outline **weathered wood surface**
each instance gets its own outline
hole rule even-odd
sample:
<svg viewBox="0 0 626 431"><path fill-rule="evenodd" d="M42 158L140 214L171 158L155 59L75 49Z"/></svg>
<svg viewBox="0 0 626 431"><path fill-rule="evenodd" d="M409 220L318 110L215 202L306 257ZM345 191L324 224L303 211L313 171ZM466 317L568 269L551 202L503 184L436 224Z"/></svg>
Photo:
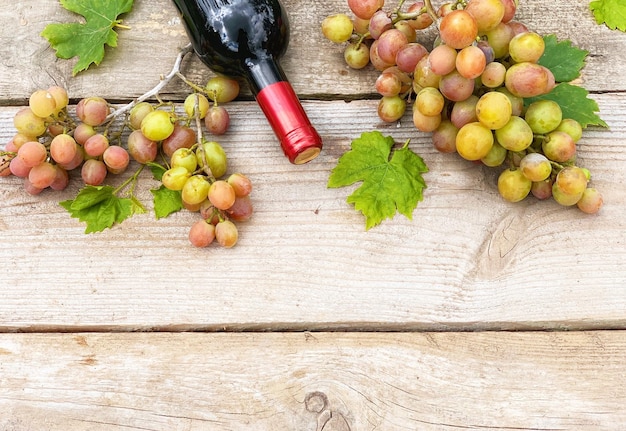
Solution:
<svg viewBox="0 0 626 431"><path fill-rule="evenodd" d="M505 203L496 195L495 172L434 151L427 135L416 132L408 115L397 125L382 124L375 115L376 100L369 100L376 71L349 71L342 62L341 50L320 37L318 25L324 15L347 9L343 0L312 2L285 0L292 18L292 43L283 65L326 145L321 157L303 167L288 164L255 103L242 100L231 104L232 130L221 139L235 170L247 173L254 181L254 219L241 226L240 243L233 249L194 250L186 241L187 230L197 215L183 212L157 222L152 214L139 215L106 232L85 236L83 227L57 204L74 196L80 184L74 181L66 192L27 196L17 178L0 179L0 413L0 430L284 430L513 429L622 430L624 422L626 338L626 192L626 100L622 66L626 60L626 35L595 25L584 2L522 1L519 18L533 28L568 39L591 53L580 82L592 92L610 129L587 128L578 153L605 197L605 208L595 217L548 202ZM140 1L126 19L132 30L120 31L120 43L98 68L71 78L72 62L58 61L39 34L47 23L75 19L54 1L30 0L0 5L0 149L12 136L12 117L33 90L55 84L67 86L73 99L97 94L124 103L151 88L170 69L178 49L187 41L170 0ZM344 200L351 191L326 189L329 172L359 133L379 128L400 142L408 140L429 166L428 187L412 221L400 216L365 233L363 219ZM199 83L211 75L195 58L185 61L185 74ZM175 83L164 90L163 98L181 100L187 90ZM151 209L149 188L155 185L146 175L138 195ZM172 333L172 331L257 330L253 333ZM485 330L558 330L554 332L423 332ZM335 329L348 332L299 334L278 331ZM350 333L365 330L419 331L408 333ZM563 330L620 329L615 331L568 332ZM328 400L327 410L320 411L324 395Z"/></svg>
<svg viewBox="0 0 626 431"><path fill-rule="evenodd" d="M101 431L134 430L172 431L219 430L287 430L310 431L403 430L438 431L466 429L479 430L621 430L626 422L624 372L626 342L622 333L600 331L585 333L437 333L406 334L376 333L232 334L144 334L0 334L0 429L7 431Z"/></svg>

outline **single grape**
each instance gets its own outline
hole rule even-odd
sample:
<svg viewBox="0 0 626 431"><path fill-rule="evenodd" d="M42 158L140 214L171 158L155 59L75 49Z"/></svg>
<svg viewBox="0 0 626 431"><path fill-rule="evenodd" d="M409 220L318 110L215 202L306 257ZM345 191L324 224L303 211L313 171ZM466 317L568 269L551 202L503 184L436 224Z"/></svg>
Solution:
<svg viewBox="0 0 626 431"><path fill-rule="evenodd" d="M25 143L19 148L17 153L17 157L20 158L24 165L31 168L40 164L44 162L48 156L46 147L42 143L35 141L31 141Z"/></svg>
<svg viewBox="0 0 626 431"><path fill-rule="evenodd" d="M367 39L371 39L371 36L367 36L365 35L368 33L368 29L370 20L368 19L362 19L356 16L353 17L354 33L355 33L361 36L366 36L365 38Z"/></svg>
<svg viewBox="0 0 626 431"><path fill-rule="evenodd" d="M241 222L249 220L252 215L253 211L253 207L249 196L238 196L233 204L227 211L229 218L237 222Z"/></svg>
<svg viewBox="0 0 626 431"><path fill-rule="evenodd" d="M44 119L36 115L28 106L20 109L13 118L14 126L18 133L31 137L35 137L43 135L46 131L46 125Z"/></svg>
<svg viewBox="0 0 626 431"><path fill-rule="evenodd" d="M525 33L529 31L528 27L524 24L518 21L511 21L507 24L513 31L514 36L518 34Z"/></svg>
<svg viewBox="0 0 626 431"><path fill-rule="evenodd" d="M55 169L56 173L55 177L53 181L49 187L56 191L61 191L65 189L69 184L69 176L67 171L59 165L55 165Z"/></svg>
<svg viewBox="0 0 626 431"><path fill-rule="evenodd" d="M502 165L506 158L509 151L503 147L495 140L493 144L487 155L480 159L484 165L491 167L496 167Z"/></svg>
<svg viewBox="0 0 626 431"><path fill-rule="evenodd" d="M378 93L382 96L395 96L400 94L402 87L402 83L400 79L397 74L389 72L384 72L380 75L379 75L375 82L375 88Z"/></svg>
<svg viewBox="0 0 626 431"><path fill-rule="evenodd" d="M479 160L485 157L489 152L494 143L493 132L488 128L478 122L473 122L465 125L459 129L456 139L456 148L458 153L466 160Z"/></svg>
<svg viewBox="0 0 626 431"><path fill-rule="evenodd" d="M37 90L30 95L29 102L29 106L32 112L37 116L42 118L46 118L50 116L56 112L56 101L52 94L51 94L46 90Z"/></svg>
<svg viewBox="0 0 626 431"><path fill-rule="evenodd" d="M576 194L569 194L562 191L555 181L552 187L552 196L557 203L564 206L571 206L576 205L578 201L582 198L583 192Z"/></svg>
<svg viewBox="0 0 626 431"><path fill-rule="evenodd" d="M59 123L54 122L56 123L50 123L47 128L47 132L50 136L54 137L65 132L67 127L63 124Z"/></svg>
<svg viewBox="0 0 626 431"><path fill-rule="evenodd" d="M496 91L506 95L509 99L511 103L512 109L512 116L522 116L525 107L524 104L524 99L520 97L514 95L504 87L500 87L495 90Z"/></svg>
<svg viewBox="0 0 626 431"><path fill-rule="evenodd" d="M128 135L127 143L129 155L137 162L141 164L145 164L153 161L156 159L158 151L158 147L157 143L146 138L140 130L135 130Z"/></svg>
<svg viewBox="0 0 626 431"><path fill-rule="evenodd" d="M513 29L510 25L501 22L494 28L485 32L484 33L489 44L493 49L495 58L499 59L507 57L509 52L509 45L510 41L515 35Z"/></svg>
<svg viewBox="0 0 626 431"><path fill-rule="evenodd" d="M59 164L59 166L68 171L72 170L80 166L83 162L85 158L84 148L80 147L79 147L73 159L68 163L63 164Z"/></svg>
<svg viewBox="0 0 626 431"><path fill-rule="evenodd" d="M503 19L505 12L505 8L502 0L472 0L469 1L465 10L475 18L479 33L482 33L491 30L497 26Z"/></svg>
<svg viewBox="0 0 626 431"><path fill-rule="evenodd" d="M417 17L407 21L415 30L422 30L427 28L432 25L433 21L431 17L425 10L424 6L424 2L420 0L413 3L407 8L407 12L411 14L421 12Z"/></svg>
<svg viewBox="0 0 626 431"><path fill-rule="evenodd" d="M44 162L35 166L31 168L28 175L28 179L33 186L40 189L44 189L48 187L52 184L55 179L57 174L55 166L49 162Z"/></svg>
<svg viewBox="0 0 626 431"><path fill-rule="evenodd" d="M116 145L110 145L104 152L102 156L103 160L107 167L108 171L114 174L118 174L124 172L129 164L130 158L128 151L124 148L120 146Z"/></svg>
<svg viewBox="0 0 626 431"><path fill-rule="evenodd" d="M90 159L85 161L81 168L81 177L84 183L87 185L97 186L103 183L107 175L108 171L106 166L104 162L100 160L96 159Z"/></svg>
<svg viewBox="0 0 626 431"><path fill-rule="evenodd" d="M442 77L434 72L430 67L430 55L426 55L418 62L414 71L414 84L421 88L428 87L439 87L440 83Z"/></svg>
<svg viewBox="0 0 626 431"><path fill-rule="evenodd" d="M109 139L103 134L98 133L87 139L83 146L86 155L92 157L99 157L103 155L105 151L109 146Z"/></svg>
<svg viewBox="0 0 626 431"><path fill-rule="evenodd" d="M37 137L35 136L29 136L22 133L16 133L10 142L14 145L14 151L15 151L25 143L31 141L37 141ZM7 144L6 151L13 151L13 150L9 149L9 144Z"/></svg>
<svg viewBox="0 0 626 431"><path fill-rule="evenodd" d="M480 76L484 72L487 62L484 52L476 46L471 45L462 49L461 49L456 57L456 69L459 73L462 76L469 79L474 79Z"/></svg>
<svg viewBox="0 0 626 431"><path fill-rule="evenodd" d="M183 201L189 204L201 204L205 199L206 201L211 184L206 177L199 175L193 175L187 179L183 187L181 196Z"/></svg>
<svg viewBox="0 0 626 431"><path fill-rule="evenodd" d="M66 164L71 162L76 155L76 153L79 149L78 145L73 137L67 134L59 134L52 139L49 149L50 155L54 161L60 164Z"/></svg>
<svg viewBox="0 0 626 431"><path fill-rule="evenodd" d="M515 168L513 169L505 169L500 175L498 179L498 190L501 196L506 200L510 202L518 202L524 199L531 192L532 183L529 179L525 177L519 168Z"/></svg>
<svg viewBox="0 0 626 431"><path fill-rule="evenodd" d="M191 177L191 173L185 167L181 166L176 166L167 170L163 175L161 179L162 184L168 189L177 191L182 190L187 180Z"/></svg>
<svg viewBox="0 0 626 431"><path fill-rule="evenodd" d="M442 77L439 83L439 90L448 100L456 102L468 99L473 93L475 86L475 81L461 76L458 71L455 70L449 74Z"/></svg>
<svg viewBox="0 0 626 431"><path fill-rule="evenodd" d="M508 150L516 152L522 151L529 147L533 142L533 133L530 127L523 118L512 115L506 125L495 131L495 135L497 140L502 146Z"/></svg>
<svg viewBox="0 0 626 431"><path fill-rule="evenodd" d="M22 178L27 178L30 171L32 167L28 166L24 163L20 157L14 157L9 164L9 169L11 173L15 176Z"/></svg>
<svg viewBox="0 0 626 431"><path fill-rule="evenodd" d="M503 17L502 20L503 23L507 23L511 21L514 17L517 9L518 4L518 0L502 0L502 2L504 6L505 12Z"/></svg>
<svg viewBox="0 0 626 431"><path fill-rule="evenodd" d="M432 116L440 114L444 108L445 102L444 97L438 89L431 87L426 87L419 92L416 98L415 104L417 105L417 109L424 115L428 116Z"/></svg>
<svg viewBox="0 0 626 431"><path fill-rule="evenodd" d="M495 52L493 48L486 40L481 40L477 42L476 46L482 51L485 56L486 62L487 65L495 60Z"/></svg>
<svg viewBox="0 0 626 431"><path fill-rule="evenodd" d="M472 95L465 100L458 102L454 103L452 110L450 114L450 119L453 124L459 129L466 124L478 121L476 114L476 106L479 99L476 95Z"/></svg>
<svg viewBox="0 0 626 431"><path fill-rule="evenodd" d="M454 10L442 18L439 31L442 41L453 48L458 49L464 48L472 44L476 39L478 35L478 26L476 21L473 16L464 10Z"/></svg>
<svg viewBox="0 0 626 431"><path fill-rule="evenodd" d="M520 169L526 178L534 182L541 182L549 178L552 171L552 165L547 157L540 153L529 153L522 158L520 162Z"/></svg>
<svg viewBox="0 0 626 431"><path fill-rule="evenodd" d="M190 127L176 123L173 132L169 137L162 141L161 148L167 157L171 157L176 150L180 148L191 148L196 142L196 132Z"/></svg>
<svg viewBox="0 0 626 431"><path fill-rule="evenodd" d="M228 177L227 181L231 186L235 192L237 197L242 197L247 196L251 193L252 189L252 183L250 179L246 176L240 173L234 173Z"/></svg>
<svg viewBox="0 0 626 431"><path fill-rule="evenodd" d="M560 124L562 120L562 111L559 105L555 101L549 100L542 100L531 103L528 107L525 114L525 119L535 134L546 134L556 129Z"/></svg>
<svg viewBox="0 0 626 431"><path fill-rule="evenodd" d="M383 61L390 64L395 64L396 57L401 48L407 45L408 43L407 37L400 31L394 28L392 28L384 32L378 39L378 43L377 50L378 54Z"/></svg>
<svg viewBox="0 0 626 431"><path fill-rule="evenodd" d="M370 61L376 70L382 71L388 68L393 66L393 63L389 63L382 60L379 55L377 50L378 46L378 40L374 40L370 48Z"/></svg>
<svg viewBox="0 0 626 431"><path fill-rule="evenodd" d="M572 137L573 141L577 142L581 139L582 135L582 128L581 124L577 121L573 119L563 119L559 125L554 131L561 131L566 133Z"/></svg>
<svg viewBox="0 0 626 431"><path fill-rule="evenodd" d="M490 91L481 96L476 106L476 114L478 121L487 127L493 130L499 129L505 126L510 120L512 112L512 107L510 101L507 96L501 93L493 91Z"/></svg>
<svg viewBox="0 0 626 431"><path fill-rule="evenodd" d="M215 237L215 227L213 224L209 223L203 219L196 222L191 226L188 236L190 243L196 247L205 247L209 245L214 241Z"/></svg>
<svg viewBox="0 0 626 431"><path fill-rule="evenodd" d="M555 179L555 183L563 193L570 195L577 195L582 193L587 187L588 180L585 172L582 168L575 166L567 166L560 170Z"/></svg>
<svg viewBox="0 0 626 431"><path fill-rule="evenodd" d="M417 42L417 32L412 27L406 20L400 20L393 25L393 28L403 33L406 38L408 43L413 43Z"/></svg>
<svg viewBox="0 0 626 431"><path fill-rule="evenodd" d="M402 118L405 112L406 108L406 101L398 96L391 96L389 97L382 97L379 102L377 111L379 116L383 121L388 122L394 122Z"/></svg>
<svg viewBox="0 0 626 431"><path fill-rule="evenodd" d="M196 151L196 155L199 167L203 167L207 164L213 176L217 179L225 174L228 166L226 153L219 143L212 141L205 141Z"/></svg>
<svg viewBox="0 0 626 431"><path fill-rule="evenodd" d="M169 137L174 132L174 124L170 113L162 110L155 110L147 114L142 121L141 126L141 131L147 139L154 141L161 141Z"/></svg>
<svg viewBox="0 0 626 431"><path fill-rule="evenodd" d="M205 89L209 98L213 101L219 103L227 103L235 99L239 95L240 87L238 81L224 76L214 76L208 80Z"/></svg>
<svg viewBox="0 0 626 431"><path fill-rule="evenodd" d="M429 62L431 70L438 75L446 75L455 70L456 66L457 50L448 45L442 44L433 48L429 55Z"/></svg>
<svg viewBox="0 0 626 431"><path fill-rule="evenodd" d="M133 130L141 129L141 124L146 115L151 112L154 111L154 107L148 102L143 101L137 104L131 108L129 115L129 119L130 125Z"/></svg>
<svg viewBox="0 0 626 431"><path fill-rule="evenodd" d="M191 149L187 148L179 148L173 153L171 157L170 162L171 167L176 167L180 166L185 168L189 172L194 172L197 168L197 161L196 154Z"/></svg>
<svg viewBox="0 0 626 431"><path fill-rule="evenodd" d="M528 98L546 94L552 90L555 84L554 80L554 76L550 70L543 66L538 64L527 62L515 64L508 69L505 78L505 86L511 93L519 97Z"/></svg>
<svg viewBox="0 0 626 431"><path fill-rule="evenodd" d="M188 95L185 100L183 106L184 106L184 110L188 117L195 118L196 112L196 105L197 107L200 120L201 119L205 118L210 107L210 103L207 97L202 94L198 93L194 93Z"/></svg>
<svg viewBox="0 0 626 431"><path fill-rule="evenodd" d="M210 132L215 135L220 135L224 134L228 130L230 123L230 117L228 111L222 106L213 106L208 110L207 114L204 119L206 128Z"/></svg>
<svg viewBox="0 0 626 431"><path fill-rule="evenodd" d="M348 6L354 15L362 19L367 20L371 18L375 12L381 9L384 5L384 0L348 0Z"/></svg>
<svg viewBox="0 0 626 431"><path fill-rule="evenodd" d="M84 145L87 140L98 133L94 127L81 122L74 130L73 136L76 142L81 145Z"/></svg>
<svg viewBox="0 0 626 431"><path fill-rule="evenodd" d="M424 46L416 42L412 42L400 48L400 49L396 55L395 62L399 70L408 74L413 73L417 64L428 52Z"/></svg>
<svg viewBox="0 0 626 431"><path fill-rule="evenodd" d="M430 116L424 115L418 108L417 104L413 104L412 109L412 118L414 126L420 131L428 133L429 132L433 132L441 125L442 119L441 114Z"/></svg>
<svg viewBox="0 0 626 431"><path fill-rule="evenodd" d="M438 151L444 153L452 153L456 152L456 138L459 129L449 120L442 120L437 128L433 131L432 138L434 148Z"/></svg>
<svg viewBox="0 0 626 431"><path fill-rule="evenodd" d="M377 10L370 19L369 26L369 31L372 38L377 40L385 32L391 29L393 26L391 17L383 10Z"/></svg>
<svg viewBox="0 0 626 431"><path fill-rule="evenodd" d="M495 61L486 65L484 70L480 78L482 83L485 87L492 88L496 88L501 86L504 82L506 74L506 67L501 63Z"/></svg>
<svg viewBox="0 0 626 431"><path fill-rule="evenodd" d="M35 187L30 181L28 177L27 177L25 178L24 179L24 190L31 195L36 195L40 194L43 190L42 188Z"/></svg>
<svg viewBox="0 0 626 431"><path fill-rule="evenodd" d="M98 126L103 124L110 111L109 105L105 99L101 97L88 97L80 100L76 106L76 116L84 123L93 126Z"/></svg>
<svg viewBox="0 0 626 431"><path fill-rule="evenodd" d="M370 48L366 44L362 43L359 44L355 43L351 43L346 46L344 53L344 60L348 66L354 69L362 69L367 66L370 62Z"/></svg>
<svg viewBox="0 0 626 431"><path fill-rule="evenodd" d="M531 188L531 192L537 199L544 200L552 197L552 190L553 182L551 178L548 178L544 180L537 182L533 182Z"/></svg>
<svg viewBox="0 0 626 431"><path fill-rule="evenodd" d="M221 210L225 210L229 208L234 204L236 197L235 192L233 188L227 181L221 180L217 180L211 184L208 193L208 198L211 203L217 208Z"/></svg>
<svg viewBox="0 0 626 431"><path fill-rule="evenodd" d="M517 63L527 62L536 63L543 54L545 49L545 43L542 36L534 32L523 32L525 33L518 34L512 38L509 44L509 54L513 60Z"/></svg>
<svg viewBox="0 0 626 431"><path fill-rule="evenodd" d="M216 239L220 245L227 248L231 248L237 243L238 239L238 232L237 228L234 223L229 220L225 220L219 222L215 227L215 233Z"/></svg>
<svg viewBox="0 0 626 431"><path fill-rule="evenodd" d="M329 40L335 43L342 43L348 41L352 35L354 29L352 20L346 14L340 13L325 17L321 24L321 29L324 36Z"/></svg>
<svg viewBox="0 0 626 431"><path fill-rule="evenodd" d="M65 88L58 86L52 86L47 89L47 93L51 94L55 101L55 114L59 113L62 109L66 108L69 103L69 97L67 92Z"/></svg>
<svg viewBox="0 0 626 431"><path fill-rule="evenodd" d="M597 189L593 188L586 188L581 197L577 203L578 208L585 213L590 214L594 214L598 213L603 204L603 198L601 194Z"/></svg>

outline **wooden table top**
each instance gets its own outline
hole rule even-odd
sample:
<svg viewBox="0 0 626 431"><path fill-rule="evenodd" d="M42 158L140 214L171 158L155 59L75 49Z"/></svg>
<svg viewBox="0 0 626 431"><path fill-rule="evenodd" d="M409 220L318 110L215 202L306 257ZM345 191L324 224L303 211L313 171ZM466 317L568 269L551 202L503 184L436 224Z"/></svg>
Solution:
<svg viewBox="0 0 626 431"><path fill-rule="evenodd" d="M0 178L0 269L0 430L325 430L395 430L518 429L620 430L626 422L626 218L626 82L622 76L626 57L626 34L595 24L586 2L521 1L517 18L541 34L555 34L590 52L579 83L589 90L609 128L589 127L578 146L578 158L593 173L593 184L603 192L605 205L597 216L530 198L512 205L498 197L495 171L434 150L429 135L416 131L409 113L398 123L384 124L376 116L375 70L353 71L344 64L341 48L325 40L318 29L324 16L348 10L344 0L284 1L290 15L293 36L282 66L324 142L323 154L306 166L288 164L259 108L244 90L241 100L230 103L231 129L220 138L234 170L247 174L254 183L252 220L240 226L240 240L234 248L195 249L187 241L187 231L198 215L184 211L156 221L152 210L103 232L85 236L84 227L57 203L74 197L81 184L73 180L65 191L28 195L17 177ZM27 0L0 7L0 150L14 136L12 117L35 89L58 85L66 87L73 101L96 94L120 105L144 93L170 70L178 51L188 40L171 0L138 1L124 20L131 30L119 30L119 47L108 50L102 64L72 78L72 61L59 60L40 34L47 23L74 20L56 1ZM425 177L428 187L411 220L399 215L366 232L364 218L345 202L351 190L326 188L330 171L360 133L377 129L401 142L411 139L411 147L430 167ZM185 76L200 83L213 74L191 55L183 64ZM178 81L161 91L162 99L181 101L190 91ZM146 174L137 196L151 209L151 189L156 183Z"/></svg>

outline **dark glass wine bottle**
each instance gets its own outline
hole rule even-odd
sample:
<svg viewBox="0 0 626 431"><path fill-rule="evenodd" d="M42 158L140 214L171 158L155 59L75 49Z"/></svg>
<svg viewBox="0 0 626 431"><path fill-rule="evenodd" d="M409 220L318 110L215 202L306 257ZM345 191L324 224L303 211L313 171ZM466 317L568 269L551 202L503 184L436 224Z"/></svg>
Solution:
<svg viewBox="0 0 626 431"><path fill-rule="evenodd" d="M278 61L286 50L289 38L289 26L286 13L278 0L174 0L183 18L186 29L196 53L207 66L217 73L245 79L278 138L285 154L292 163L299 164L305 163L313 159L320 153L322 146L321 138L311 124L292 87L289 83Z"/></svg>

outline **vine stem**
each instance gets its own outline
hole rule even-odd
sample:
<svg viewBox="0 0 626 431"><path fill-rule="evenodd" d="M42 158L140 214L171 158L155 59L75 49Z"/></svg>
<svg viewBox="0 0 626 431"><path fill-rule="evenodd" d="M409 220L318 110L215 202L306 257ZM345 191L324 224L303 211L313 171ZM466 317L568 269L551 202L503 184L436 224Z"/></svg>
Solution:
<svg viewBox="0 0 626 431"><path fill-rule="evenodd" d="M131 102L119 108L111 113L106 117L106 122L121 115L131 110L135 105L159 94L160 91L175 77L179 75L182 61L186 55L192 51L192 45L188 44L179 51L175 62L170 72L164 77L160 81L156 86L147 92L135 99Z"/></svg>

